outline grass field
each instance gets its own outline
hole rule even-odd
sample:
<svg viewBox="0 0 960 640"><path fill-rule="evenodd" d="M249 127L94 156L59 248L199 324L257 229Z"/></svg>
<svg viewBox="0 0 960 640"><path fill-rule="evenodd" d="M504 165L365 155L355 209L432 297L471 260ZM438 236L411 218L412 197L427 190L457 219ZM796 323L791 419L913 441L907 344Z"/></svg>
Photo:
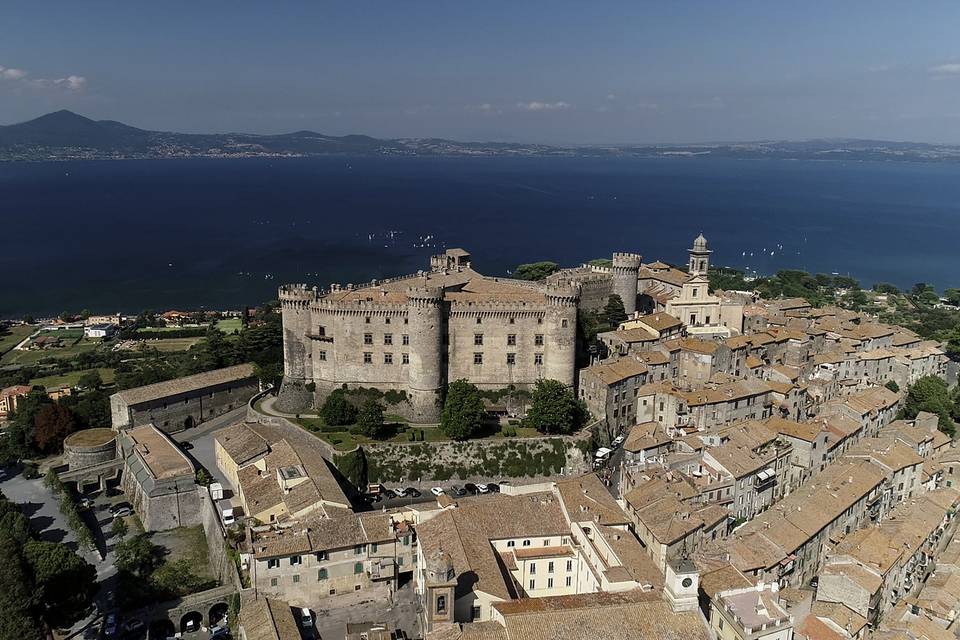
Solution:
<svg viewBox="0 0 960 640"><path fill-rule="evenodd" d="M11 349L28 336L34 332L36 328L30 325L17 325L9 328L8 332L3 333L0 337L0 355Z"/></svg>
<svg viewBox="0 0 960 640"><path fill-rule="evenodd" d="M222 332L229 335L235 331L239 331L242 327L242 323L240 318L226 318L228 319L219 320L215 325L216 328Z"/></svg>
<svg viewBox="0 0 960 640"><path fill-rule="evenodd" d="M177 338L158 340L152 340L144 343L147 347L156 349L161 352L170 352L185 351L195 344L204 339L197 336L193 338Z"/></svg>
<svg viewBox="0 0 960 640"><path fill-rule="evenodd" d="M82 353L97 349L101 344L101 340L85 338L70 346L40 350L27 350L11 351L5 354L0 360L0 364L33 364L45 359L70 359Z"/></svg>
<svg viewBox="0 0 960 640"><path fill-rule="evenodd" d="M80 378L94 369L70 372L66 374L36 378L30 381L30 386L42 386L49 390L75 386ZM113 382L115 378L115 370L108 368L99 368L95 371L98 371L103 381L108 384Z"/></svg>
<svg viewBox="0 0 960 640"><path fill-rule="evenodd" d="M189 326L185 327L173 326L167 327L149 327L137 329L137 333L144 336L149 336L152 334L156 334L158 338L163 336L161 334L186 330L203 329L207 327L201 326Z"/></svg>

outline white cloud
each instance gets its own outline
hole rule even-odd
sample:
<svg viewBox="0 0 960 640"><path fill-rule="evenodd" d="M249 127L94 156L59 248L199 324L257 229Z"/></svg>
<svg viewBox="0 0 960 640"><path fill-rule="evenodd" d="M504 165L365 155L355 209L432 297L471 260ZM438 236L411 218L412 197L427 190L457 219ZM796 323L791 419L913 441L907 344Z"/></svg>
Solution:
<svg viewBox="0 0 960 640"><path fill-rule="evenodd" d="M932 67L928 70L932 73L939 74L960 74L960 63L947 63Z"/></svg>
<svg viewBox="0 0 960 640"><path fill-rule="evenodd" d="M473 113L477 113L490 116L502 113L501 109L489 103L483 103L475 105L468 105L465 107L466 111Z"/></svg>
<svg viewBox="0 0 960 640"><path fill-rule="evenodd" d="M548 102L533 101L529 102L518 102L516 106L519 109L529 111L549 111L570 109L571 105L567 102L561 101L550 103Z"/></svg>
<svg viewBox="0 0 960 640"><path fill-rule="evenodd" d="M84 89L87 83L87 78L77 75L71 75L60 78L37 78L31 77L28 71L22 69L0 66L0 80L16 81L35 88L42 89L46 89L57 88L68 91L80 91Z"/></svg>
<svg viewBox="0 0 960 640"><path fill-rule="evenodd" d="M0 79L11 80L17 80L21 79L27 75L27 72L21 69L11 68L7 68L0 65Z"/></svg>

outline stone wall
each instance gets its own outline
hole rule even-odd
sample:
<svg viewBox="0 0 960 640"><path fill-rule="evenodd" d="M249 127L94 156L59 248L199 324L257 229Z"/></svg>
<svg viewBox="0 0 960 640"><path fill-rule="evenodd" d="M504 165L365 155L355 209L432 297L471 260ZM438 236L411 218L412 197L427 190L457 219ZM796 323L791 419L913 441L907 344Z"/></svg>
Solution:
<svg viewBox="0 0 960 640"><path fill-rule="evenodd" d="M128 407L114 406L116 396L111 398L112 410L116 427L118 413L130 415L121 428L152 423L159 429L167 433L174 433L199 424L243 405L258 391L258 382L256 378L248 379L210 387Z"/></svg>
<svg viewBox="0 0 960 640"><path fill-rule="evenodd" d="M211 570L220 582L225 585L232 585L239 590L243 588L242 582L237 567L228 553L228 547L225 537L225 531L212 498L207 487L198 487L200 503L201 520L208 546L208 559Z"/></svg>
<svg viewBox="0 0 960 640"><path fill-rule="evenodd" d="M121 487L147 531L154 531L193 526L201 523L201 505L196 486L185 486L178 482L160 483L148 489L139 480L127 465L121 478Z"/></svg>

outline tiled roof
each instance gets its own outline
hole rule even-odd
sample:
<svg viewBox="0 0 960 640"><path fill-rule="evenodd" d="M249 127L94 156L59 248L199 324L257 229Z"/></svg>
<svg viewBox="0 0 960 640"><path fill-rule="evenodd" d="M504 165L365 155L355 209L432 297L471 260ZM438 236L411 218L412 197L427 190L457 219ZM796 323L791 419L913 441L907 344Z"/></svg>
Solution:
<svg viewBox="0 0 960 640"><path fill-rule="evenodd" d="M642 362L630 357L624 357L612 362L594 365L584 370L598 377L604 384L611 385L633 377L642 375L648 371L648 367Z"/></svg>
<svg viewBox="0 0 960 640"><path fill-rule="evenodd" d="M193 475L194 469L192 462L164 433L151 424L147 424L129 429L124 432L124 436L129 438L133 445L133 449L142 459L152 477L156 480L162 480Z"/></svg>
<svg viewBox="0 0 960 640"><path fill-rule="evenodd" d="M128 406L150 401L246 379L254 377L254 368L252 364L242 364L166 381L122 391L112 396L121 398Z"/></svg>
<svg viewBox="0 0 960 640"><path fill-rule="evenodd" d="M286 640L300 638L300 632L288 602L264 597L244 596L239 614L240 622L247 640Z"/></svg>
<svg viewBox="0 0 960 640"><path fill-rule="evenodd" d="M215 439L236 464L242 465L250 460L266 454L269 450L269 446L266 440L245 424L241 422L216 432L214 436Z"/></svg>
<svg viewBox="0 0 960 640"><path fill-rule="evenodd" d="M557 481L555 486L569 518L572 522L593 522L603 525L629 524L630 520L595 473L589 473L577 477Z"/></svg>

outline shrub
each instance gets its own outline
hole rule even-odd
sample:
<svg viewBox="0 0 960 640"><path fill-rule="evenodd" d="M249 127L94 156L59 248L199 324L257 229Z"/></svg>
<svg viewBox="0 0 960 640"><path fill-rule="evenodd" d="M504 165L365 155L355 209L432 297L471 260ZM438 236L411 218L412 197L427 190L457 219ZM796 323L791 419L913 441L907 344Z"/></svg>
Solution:
<svg viewBox="0 0 960 640"><path fill-rule="evenodd" d="M346 398L345 393L341 390L337 390L330 394L326 399L320 411L321 416L327 425L338 426L351 424L355 422L357 414L356 407Z"/></svg>

